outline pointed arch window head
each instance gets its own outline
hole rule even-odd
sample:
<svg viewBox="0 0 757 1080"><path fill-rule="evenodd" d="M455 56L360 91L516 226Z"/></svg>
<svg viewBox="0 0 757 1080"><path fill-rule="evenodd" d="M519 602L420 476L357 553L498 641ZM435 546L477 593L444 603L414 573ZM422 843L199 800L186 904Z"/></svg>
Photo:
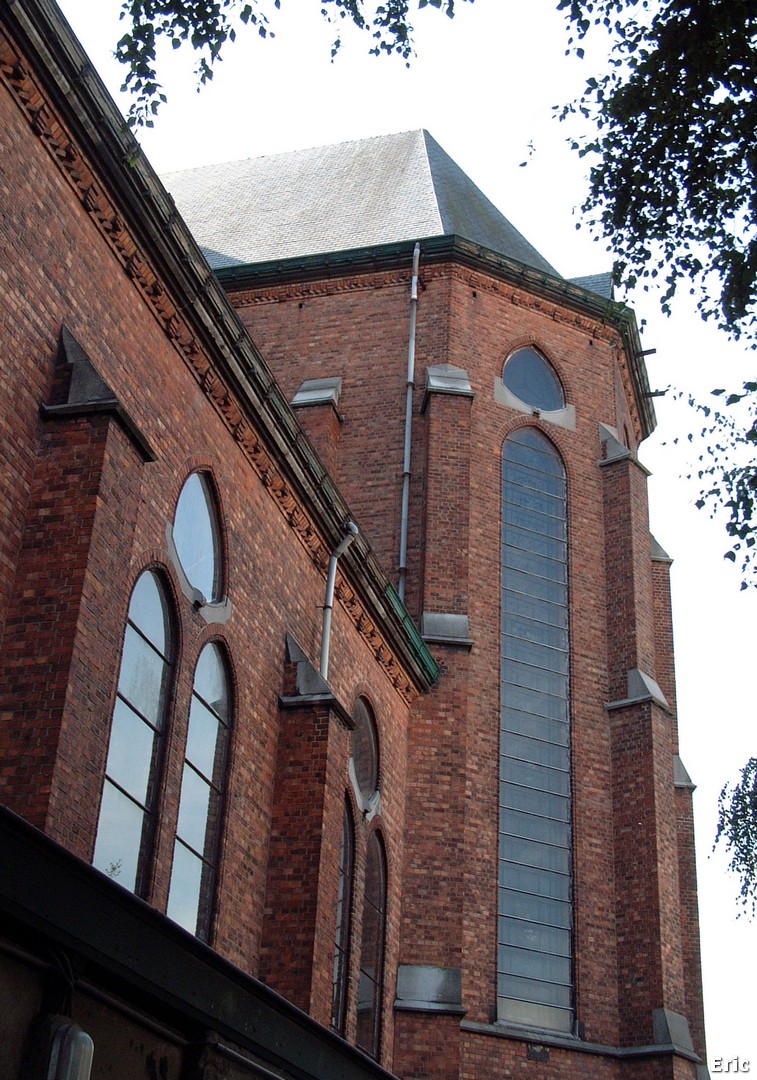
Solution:
<svg viewBox="0 0 757 1080"><path fill-rule="evenodd" d="M202 651L196 667L191 703L167 912L170 918L203 939L208 936L217 865L220 822L226 769L225 764L231 714L227 670L220 647L210 642Z"/></svg>
<svg viewBox="0 0 757 1080"><path fill-rule="evenodd" d="M173 540L182 570L191 587L201 593L204 603L212 603L220 598L222 586L220 535L217 509L208 478L203 473L193 472L186 481L179 496L173 523Z"/></svg>
<svg viewBox="0 0 757 1080"><path fill-rule="evenodd" d="M506 361L503 374L503 382L508 391L528 406L546 412L555 412L564 408L566 403L562 385L551 364L532 345L515 351Z"/></svg>
<svg viewBox="0 0 757 1080"><path fill-rule="evenodd" d="M173 664L174 652L169 605L164 586L156 573L148 570L141 575L134 588L129 605L115 705L112 720L104 785L93 862L96 867L131 891L144 894L154 831L156 794L163 732Z"/></svg>

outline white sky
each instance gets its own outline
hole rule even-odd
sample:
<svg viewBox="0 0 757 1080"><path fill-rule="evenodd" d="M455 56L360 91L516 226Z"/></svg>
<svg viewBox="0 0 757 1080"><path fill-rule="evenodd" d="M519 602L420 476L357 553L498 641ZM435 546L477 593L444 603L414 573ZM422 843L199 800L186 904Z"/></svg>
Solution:
<svg viewBox="0 0 757 1080"><path fill-rule="evenodd" d="M282 0L284 12L276 18L276 39L263 41L252 30L227 49L213 82L197 95L191 73L192 60L167 51L161 74L170 99L153 128L139 138L158 172L425 127L502 211L563 275L574 276L610 269L612 257L583 230L577 231L575 209L584 191L583 164L566 145L567 131L552 118L552 106L571 99L591 72L588 62L565 58L566 34L554 0L459 2L454 21L427 7L416 19L418 56L408 71L399 59L368 57L366 39L354 33L343 34L344 47L333 65L328 55L335 32L320 19L318 0ZM751 1060L751 1071L757 1071L757 1025L754 1020L754 973L757 954L757 923L737 918L737 881L727 871L723 853L711 855L718 791L757 750L754 689L754 627L757 620L757 590L740 591L739 572L722 558L726 545L723 527L692 506L698 491L682 477L694 452L664 443L697 427L690 409L667 399L657 399L658 431L642 446L641 457L650 470L651 527L657 539L675 560L672 573L682 760L698 787L695 797L709 1065L715 1073L717 1058ZM673 384L702 395L716 386L736 387L754 374L754 356L699 321L691 304L680 304L672 319L661 318L653 298L641 293L627 299L647 322L642 345L658 352L647 360L652 389ZM120 33L117 0L62 0L61 6L111 91L116 93L123 75L109 54Z"/></svg>

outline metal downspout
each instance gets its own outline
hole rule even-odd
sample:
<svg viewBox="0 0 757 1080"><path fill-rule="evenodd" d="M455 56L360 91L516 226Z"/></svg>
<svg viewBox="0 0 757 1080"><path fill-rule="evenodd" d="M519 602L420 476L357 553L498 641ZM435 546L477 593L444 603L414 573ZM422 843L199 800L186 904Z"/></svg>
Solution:
<svg viewBox="0 0 757 1080"><path fill-rule="evenodd" d="M398 594L404 604L407 569L407 553L410 479L411 475L410 464L414 383L416 326L418 293L418 273L421 248L419 243L415 244L413 256L410 307L410 322L408 352L405 422L403 474Z"/></svg>
<svg viewBox="0 0 757 1080"><path fill-rule="evenodd" d="M357 536L359 532L357 525L350 521L345 524L346 535L330 556L328 570L326 593L323 611L322 636L320 663L320 675L327 680L328 672L332 614L334 598L337 563L339 558Z"/></svg>

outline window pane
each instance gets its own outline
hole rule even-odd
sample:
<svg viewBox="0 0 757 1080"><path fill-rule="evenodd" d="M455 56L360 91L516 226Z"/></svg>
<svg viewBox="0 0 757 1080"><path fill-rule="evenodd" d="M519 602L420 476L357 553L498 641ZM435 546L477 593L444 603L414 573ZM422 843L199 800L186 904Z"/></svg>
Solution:
<svg viewBox="0 0 757 1080"><path fill-rule="evenodd" d="M531 347L518 349L507 361L504 369L503 380L508 390L526 404L545 411L555 411L564 407L564 396L560 382L551 366L541 354Z"/></svg>
<svg viewBox="0 0 757 1080"><path fill-rule="evenodd" d="M98 869L102 871L128 889L134 891L136 887L145 814L139 807L106 780L103 792L93 864Z"/></svg>
<svg viewBox="0 0 757 1080"><path fill-rule="evenodd" d="M505 755L526 762L545 765L551 768L559 769L567 772L570 768L570 754L567 746L511 733L504 730L502 741L502 750Z"/></svg>
<svg viewBox="0 0 757 1080"><path fill-rule="evenodd" d="M531 949L549 954L568 957L572 955L570 930L542 925L529 921L501 918L499 924L499 944Z"/></svg>
<svg viewBox="0 0 757 1080"><path fill-rule="evenodd" d="M560 927L570 931L571 925L571 904L551 898L541 897L518 891L503 889L501 893L500 902L511 917L537 921L551 926Z"/></svg>
<svg viewBox="0 0 757 1080"><path fill-rule="evenodd" d="M547 694L563 698L567 697L567 678L565 674L543 669L531 662L533 658L529 657L529 662L525 663L505 657L502 663L502 678L504 683L510 683Z"/></svg>
<svg viewBox="0 0 757 1080"><path fill-rule="evenodd" d="M203 868L203 864L198 857L177 841L175 845L170 891L167 909L168 916L193 934L197 933L198 916Z"/></svg>
<svg viewBox="0 0 757 1080"><path fill-rule="evenodd" d="M498 997L498 1017L516 1024L534 1027L540 1027L562 1032L571 1033L573 1029L573 1019L572 1010L512 1000L504 997Z"/></svg>
<svg viewBox="0 0 757 1080"><path fill-rule="evenodd" d="M191 706L186 753L186 757L209 781L216 777L217 767L216 760L219 741L219 730L221 726L216 716L198 698L193 695Z"/></svg>
<svg viewBox="0 0 757 1080"><path fill-rule="evenodd" d="M164 657L168 658L169 646L167 635L168 614L163 590L155 574L148 571L141 575L133 591L128 614L129 621L136 625L142 633Z"/></svg>
<svg viewBox="0 0 757 1080"><path fill-rule="evenodd" d="M567 568L565 563L564 554L559 558L546 557L536 553L527 551L507 543L503 548L503 565L508 568L518 570L560 583L564 585L567 579Z"/></svg>
<svg viewBox="0 0 757 1080"><path fill-rule="evenodd" d="M184 842L200 854L204 853L211 788L194 770L190 765L185 764L182 781L177 834Z"/></svg>
<svg viewBox="0 0 757 1080"><path fill-rule="evenodd" d="M523 595L506 588L503 591L503 607L506 617L510 615L520 616L538 623L545 624L549 627L560 627L567 631L568 619L566 605L557 605L546 601Z"/></svg>
<svg viewBox="0 0 757 1080"><path fill-rule="evenodd" d="M500 811L500 832L511 836L534 840L543 843L558 846L566 846L570 841L570 831L568 823L534 814L529 814L503 807Z"/></svg>
<svg viewBox="0 0 757 1080"><path fill-rule="evenodd" d="M509 659L521 661L540 668L566 676L568 672L568 659L567 652L562 648L551 647L514 635L503 635L502 642L503 655Z"/></svg>
<svg viewBox="0 0 757 1080"><path fill-rule="evenodd" d="M176 854L169 889L169 911L183 912L182 916L171 915L202 938L208 934L215 879L225 766L230 706L226 668L219 646L210 642L201 652L196 668L191 704L178 816ZM201 690L207 701L198 696ZM194 850L190 854L183 845Z"/></svg>
<svg viewBox="0 0 757 1080"><path fill-rule="evenodd" d="M528 527L530 523L526 521L525 525L517 525L512 521L508 521L503 531L503 546L505 545L527 551L552 559L560 560L565 558L566 542L563 529L559 536L549 536L540 531Z"/></svg>
<svg viewBox="0 0 757 1080"><path fill-rule="evenodd" d="M565 479L560 473L540 468L540 464L545 460L543 456L539 458L529 451L529 460L518 462L508 458L505 465L505 478L507 483L538 494L547 495L564 500L565 496ZM521 451L521 457L525 459L525 454Z"/></svg>
<svg viewBox="0 0 757 1080"><path fill-rule="evenodd" d="M501 864L499 885L533 894L566 901L570 899L570 881L568 877L546 870L529 867Z"/></svg>
<svg viewBox="0 0 757 1080"><path fill-rule="evenodd" d="M513 783L520 786L528 786L537 791L544 791L559 795L568 796L570 789L570 773L531 763L527 763L507 757L503 757L501 780L506 783Z"/></svg>
<svg viewBox="0 0 757 1080"><path fill-rule="evenodd" d="M154 744L156 740L154 730L148 725L121 700L117 699L114 711L108 755L107 773L118 785L126 790L136 801L145 806L148 798L148 787L152 772Z"/></svg>
<svg viewBox="0 0 757 1080"><path fill-rule="evenodd" d="M203 649L196 667L194 686L194 691L222 720L226 720L228 716L228 701L227 680L224 666L218 646L211 643Z"/></svg>
<svg viewBox="0 0 757 1080"><path fill-rule="evenodd" d="M508 485L504 498L504 502L509 517L515 525L541 532L552 538L562 539L564 535L564 499L528 488L519 488Z"/></svg>
<svg viewBox="0 0 757 1080"><path fill-rule="evenodd" d="M173 540L184 572L191 585L202 593L206 601L217 599L219 570L216 514L206 479L199 473L193 473L187 480L180 494L173 525Z"/></svg>
<svg viewBox="0 0 757 1080"><path fill-rule="evenodd" d="M572 991L570 986L565 986L552 982L542 982L537 980L504 974L499 974L498 979L498 995L521 1000L567 1008L571 1006Z"/></svg>
<svg viewBox="0 0 757 1080"><path fill-rule="evenodd" d="M500 805L566 822L569 820L570 802L567 797L548 793L535 789L511 783L501 782L500 787Z"/></svg>
<svg viewBox="0 0 757 1080"><path fill-rule="evenodd" d="M569 958L521 949L509 949L500 947L499 953L500 959L500 970L504 973L569 985L571 980L571 962Z"/></svg>
<svg viewBox="0 0 757 1080"><path fill-rule="evenodd" d="M339 882L336 917L332 998L331 1026L343 1035L346 1015L351 926L351 914L354 854L352 814L346 802L344 811L342 844L340 853Z"/></svg>
<svg viewBox="0 0 757 1080"><path fill-rule="evenodd" d="M556 745L567 746L569 738L569 726L566 722L542 717L538 717L533 714L505 707L501 711L503 733L512 732L529 736L551 742Z"/></svg>
<svg viewBox="0 0 757 1080"><path fill-rule="evenodd" d="M380 1033L386 898L384 854L376 833L372 833L369 839L366 860L366 871L358 998L357 1035L357 1044L373 1057L378 1058Z"/></svg>
<svg viewBox="0 0 757 1080"><path fill-rule="evenodd" d="M355 723L355 727L352 733L352 753L356 777L361 795L367 799L378 789L379 775L378 737L374 718L368 705L362 698L358 698L353 709L352 718Z"/></svg>
<svg viewBox="0 0 757 1080"><path fill-rule="evenodd" d="M499 842L500 858L509 863L520 864L552 871L563 874L569 874L571 870L569 852L565 848L505 834L500 834ZM506 872L513 872L513 867L505 867Z"/></svg>
<svg viewBox="0 0 757 1080"><path fill-rule="evenodd" d="M568 716L567 699L518 686L503 684L501 693L503 705L525 713L531 713L557 721L568 722Z"/></svg>
<svg viewBox="0 0 757 1080"><path fill-rule="evenodd" d="M166 594L157 574L147 570L138 580L132 594L125 633L117 696L112 719L102 802L99 815L94 864L130 889L141 889L149 855L161 742L160 738L170 677L170 666L166 658L172 649ZM122 793L115 785L125 790L131 798Z"/></svg>
<svg viewBox="0 0 757 1080"><path fill-rule="evenodd" d="M119 693L139 712L157 727L160 723L163 709L165 684L167 680L168 667L161 655L128 624L126 631L119 682Z"/></svg>

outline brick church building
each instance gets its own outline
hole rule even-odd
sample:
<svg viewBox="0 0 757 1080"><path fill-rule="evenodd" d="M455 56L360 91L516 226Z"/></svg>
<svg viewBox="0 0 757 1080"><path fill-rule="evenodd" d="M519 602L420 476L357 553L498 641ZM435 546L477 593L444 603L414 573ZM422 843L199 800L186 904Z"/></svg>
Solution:
<svg viewBox="0 0 757 1080"><path fill-rule="evenodd" d="M492 1077L692 1080L706 1076L691 805L693 786L678 755L667 556L650 535L639 445L656 423L634 313L613 299L609 278L563 279L423 130L156 177L52 0L0 3L0 358L3 370L0 565L0 1080L35 1078L483 1080Z"/></svg>

